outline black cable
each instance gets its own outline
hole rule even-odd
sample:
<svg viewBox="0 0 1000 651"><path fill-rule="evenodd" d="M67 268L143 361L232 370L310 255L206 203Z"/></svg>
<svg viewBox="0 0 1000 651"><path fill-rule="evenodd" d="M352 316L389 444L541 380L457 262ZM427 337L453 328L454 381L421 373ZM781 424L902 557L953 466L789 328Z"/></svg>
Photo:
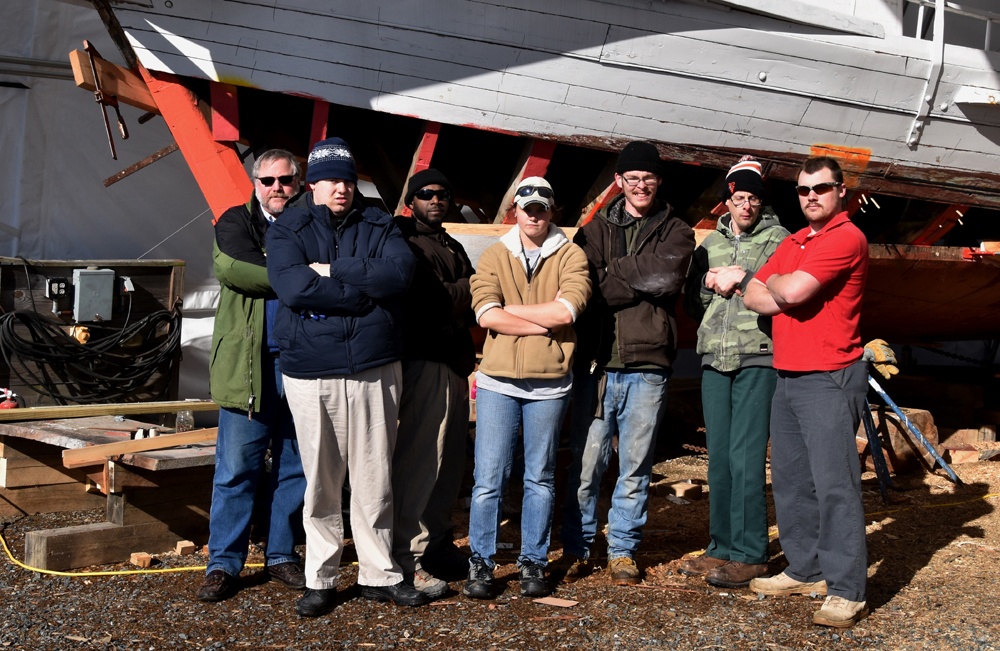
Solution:
<svg viewBox="0 0 1000 651"><path fill-rule="evenodd" d="M90 327L91 339L84 345L65 332L63 324L51 323L36 313L23 311L0 315L0 352L11 371L26 385L39 394L50 397L58 404L86 404L122 401L138 391L149 390L150 379L161 370L168 376L180 345L180 314L176 311L161 310L150 314L135 323L111 330L97 326ZM166 393L170 382L166 382L160 393ZM166 337L159 334L165 327Z"/></svg>

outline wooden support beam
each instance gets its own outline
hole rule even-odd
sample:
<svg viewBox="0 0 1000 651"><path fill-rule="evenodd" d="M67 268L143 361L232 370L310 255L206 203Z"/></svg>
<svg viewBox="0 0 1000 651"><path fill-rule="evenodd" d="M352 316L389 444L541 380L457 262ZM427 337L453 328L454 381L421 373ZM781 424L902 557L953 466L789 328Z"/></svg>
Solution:
<svg viewBox="0 0 1000 651"><path fill-rule="evenodd" d="M954 228L961 220L969 206L964 204L951 204L934 219L909 239L908 244L929 246L938 241Z"/></svg>
<svg viewBox="0 0 1000 651"><path fill-rule="evenodd" d="M199 108L198 98L181 83L180 78L172 74L160 72L152 72L141 66L140 71L149 89L202 192L216 220L230 207L244 203L251 194L253 186L233 146L216 142L204 115Z"/></svg>
<svg viewBox="0 0 1000 651"><path fill-rule="evenodd" d="M181 410L188 410L195 412L218 411L218 406L212 401L179 400L149 402L82 405L33 407L7 410L0 410L0 422L44 420L107 415L111 416L124 415L174 413Z"/></svg>
<svg viewBox="0 0 1000 651"><path fill-rule="evenodd" d="M28 566L48 570L60 571L92 566L128 561L132 553L138 549L156 553L172 549L176 542L187 537L173 532L167 523L152 522L123 526L107 522L53 529L27 532L25 536L25 562Z"/></svg>
<svg viewBox="0 0 1000 651"><path fill-rule="evenodd" d="M173 447L203 443L214 443L218 428L208 428L173 434L168 434L152 438L126 441L89 446L81 448L67 449L63 451L63 465L68 468L76 468L103 463L106 459L118 455L146 451L167 449Z"/></svg>
<svg viewBox="0 0 1000 651"><path fill-rule="evenodd" d="M609 158L602 169L598 174L584 198L584 205L576 221L576 226L583 226L593 218L595 214L620 192L614 181L617 159Z"/></svg>
<svg viewBox="0 0 1000 651"><path fill-rule="evenodd" d="M430 167L433 156L440 133L441 124L437 122L426 122L419 142L415 150L409 167L400 190L395 215L412 216L411 212L405 204L405 185L411 176Z"/></svg>
<svg viewBox="0 0 1000 651"><path fill-rule="evenodd" d="M534 139L527 142L521 157L521 163L517 172L514 176L502 201L494 223L515 224L513 199L516 188L523 179L534 176L544 177L547 171L556 147L556 143L552 141Z"/></svg>
<svg viewBox="0 0 1000 651"><path fill-rule="evenodd" d="M87 493L82 485L75 483L71 484L57 484L4 489L0 489L0 518L4 518L26 514L50 513L89 510L103 507L106 501L103 495Z"/></svg>
<svg viewBox="0 0 1000 651"><path fill-rule="evenodd" d="M214 138L217 142L234 142L240 140L238 100L238 91L235 85L212 81L210 85L210 94L212 121L212 131Z"/></svg>
<svg viewBox="0 0 1000 651"><path fill-rule="evenodd" d="M102 91L107 95L115 95L120 103L129 105L151 113L160 114L159 109L144 80L131 71L99 58L95 58L95 65L101 80ZM75 85L89 91L96 91L97 88L87 53L82 50L73 50L68 54L73 72Z"/></svg>
<svg viewBox="0 0 1000 651"><path fill-rule="evenodd" d="M327 101L316 99L314 102L309 145L309 150L318 142L327 138L329 118L329 111L330 105Z"/></svg>

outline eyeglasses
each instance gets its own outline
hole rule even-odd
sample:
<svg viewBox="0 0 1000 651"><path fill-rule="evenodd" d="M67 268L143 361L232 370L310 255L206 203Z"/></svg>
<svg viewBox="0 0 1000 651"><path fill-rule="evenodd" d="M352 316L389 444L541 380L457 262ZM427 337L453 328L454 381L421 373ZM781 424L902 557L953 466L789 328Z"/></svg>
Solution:
<svg viewBox="0 0 1000 651"><path fill-rule="evenodd" d="M624 182L628 187L633 188L638 186L640 182L647 186L651 186L655 185L659 182L659 178L655 176L649 176L640 178L634 177L622 177Z"/></svg>
<svg viewBox="0 0 1000 651"><path fill-rule="evenodd" d="M284 175L282 176L273 176L257 177L257 180L265 187L271 187L276 180L283 186L291 185L296 177L293 175Z"/></svg>
<svg viewBox="0 0 1000 651"><path fill-rule="evenodd" d="M418 199L425 201L431 200L432 198L436 197L441 201L449 201L451 198L451 193L447 190L443 189L439 190L428 189L424 188L414 192L413 196Z"/></svg>
<svg viewBox="0 0 1000 651"><path fill-rule="evenodd" d="M739 201L738 201L733 197L729 198L735 208L740 208L745 204L749 202L751 207L759 207L762 203L761 199L755 196L749 196L751 197L746 197Z"/></svg>
<svg viewBox="0 0 1000 651"><path fill-rule="evenodd" d="M810 193L814 192L818 195L823 195L841 186L842 183L833 181L835 182L826 182L817 184L812 186L798 185L795 188L800 197L807 197Z"/></svg>
<svg viewBox="0 0 1000 651"><path fill-rule="evenodd" d="M551 199L553 196L553 192L549 187L526 185L517 189L516 196L521 197L527 197L536 194L542 198Z"/></svg>

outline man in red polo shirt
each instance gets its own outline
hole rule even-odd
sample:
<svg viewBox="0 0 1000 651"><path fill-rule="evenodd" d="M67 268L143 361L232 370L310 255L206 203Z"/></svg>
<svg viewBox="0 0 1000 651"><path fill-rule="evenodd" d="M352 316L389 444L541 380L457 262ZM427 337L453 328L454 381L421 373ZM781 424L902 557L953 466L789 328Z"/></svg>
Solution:
<svg viewBox="0 0 1000 651"><path fill-rule="evenodd" d="M808 226L787 238L746 287L745 305L756 312L773 317L774 365L779 374L771 412L771 457L772 485L781 544L789 565L779 576L753 579L749 589L766 595L827 594L823 607L812 615L814 624L848 628L866 616L867 548L855 436L865 405L868 372L859 330L859 318L868 265L868 246L865 236L852 224L842 206L846 192L841 169L832 157L807 158L799 172L797 190Z"/></svg>

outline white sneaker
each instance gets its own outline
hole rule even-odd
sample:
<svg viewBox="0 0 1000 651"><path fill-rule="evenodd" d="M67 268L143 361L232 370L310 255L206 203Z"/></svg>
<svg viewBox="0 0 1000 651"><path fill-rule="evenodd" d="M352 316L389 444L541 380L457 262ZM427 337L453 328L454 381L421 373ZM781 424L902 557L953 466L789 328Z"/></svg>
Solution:
<svg viewBox="0 0 1000 651"><path fill-rule="evenodd" d="M826 597L823 606L813 614L813 624L841 628L850 628L870 613L865 601L857 602L848 600L837 596L831 595Z"/></svg>
<svg viewBox="0 0 1000 651"><path fill-rule="evenodd" d="M826 596L827 586L825 580L814 582L803 582L793 579L783 572L775 576L764 578L753 578L748 586L750 590L759 594L774 596L810 595Z"/></svg>
<svg viewBox="0 0 1000 651"><path fill-rule="evenodd" d="M432 599L436 599L442 596L447 592L449 587L446 582L433 576L425 570L418 567L412 576L408 575L405 577L412 586Z"/></svg>

